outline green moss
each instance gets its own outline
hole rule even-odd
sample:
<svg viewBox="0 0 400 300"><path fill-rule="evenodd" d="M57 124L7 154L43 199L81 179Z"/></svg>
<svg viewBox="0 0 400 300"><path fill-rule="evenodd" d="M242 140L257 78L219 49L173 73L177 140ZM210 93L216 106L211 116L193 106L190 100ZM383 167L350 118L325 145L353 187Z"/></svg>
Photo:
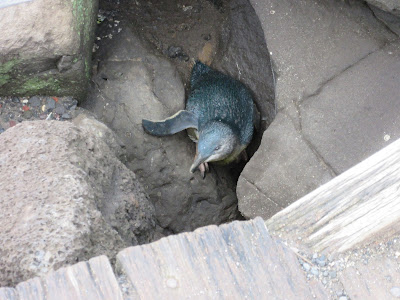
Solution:
<svg viewBox="0 0 400 300"><path fill-rule="evenodd" d="M10 72L14 67L16 65L22 60L18 59L13 59L1 64L0 65L0 74L6 74Z"/></svg>
<svg viewBox="0 0 400 300"><path fill-rule="evenodd" d="M7 83L9 81L10 77L9 75L5 74L1 74L0 77L0 87Z"/></svg>
<svg viewBox="0 0 400 300"><path fill-rule="evenodd" d="M23 94L28 93L33 91L37 92L37 91L45 89L49 89L54 91L60 88L59 82L57 79L51 78L45 78L33 77L24 82L20 87L16 89L16 93L21 94Z"/></svg>
<svg viewBox="0 0 400 300"><path fill-rule="evenodd" d="M73 13L76 19L75 26L75 30L77 34L81 39L81 49L83 50L82 54L83 54L85 70L84 70L86 78L90 80L91 70L91 61L92 47L94 35L93 36L96 17L95 9L97 9L94 0L73 0L72 3L73 9Z"/></svg>
<svg viewBox="0 0 400 300"><path fill-rule="evenodd" d="M10 73L14 67L20 63L22 61L19 59L12 59L4 63L0 64L0 87L6 84L11 78Z"/></svg>

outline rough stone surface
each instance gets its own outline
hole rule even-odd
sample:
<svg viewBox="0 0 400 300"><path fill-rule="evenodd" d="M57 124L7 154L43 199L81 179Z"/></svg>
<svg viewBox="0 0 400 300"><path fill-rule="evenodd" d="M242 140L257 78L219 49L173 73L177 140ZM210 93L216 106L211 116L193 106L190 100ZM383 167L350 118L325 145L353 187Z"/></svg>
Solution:
<svg viewBox="0 0 400 300"><path fill-rule="evenodd" d="M123 31L113 37L112 41L100 46L97 57L99 64L90 98L84 105L112 128L126 145L127 153L127 166L136 173L155 206L157 219L161 228L165 229L163 233L180 232L190 230L209 224L219 224L236 217L237 207L235 192L229 187L233 185L227 172L214 166L204 181L199 174L191 174L189 170L195 154L195 144L190 141L185 132L163 138L151 136L144 132L141 123L143 118L155 120L167 118L185 107L184 87L176 71L167 60L151 55L127 26L122 25Z"/></svg>
<svg viewBox="0 0 400 300"><path fill-rule="evenodd" d="M263 216L271 216L290 204L292 199L297 199L309 191L315 189L321 184L329 181L334 175L326 166L320 165L318 156L311 152L311 155L306 155L309 150L309 145L296 130L292 120L284 113L279 113L264 135L259 149L246 166L238 182L237 189L237 193L239 201L239 210L249 217L258 215Z"/></svg>
<svg viewBox="0 0 400 300"><path fill-rule="evenodd" d="M276 114L275 107L275 86L274 77L270 61L269 54L260 22L253 8L247 0L233 0L228 3L227 8L228 16L222 26L222 30L218 54L214 59L213 65L222 72L230 75L247 85L254 95L254 99L261 114L263 129L271 123Z"/></svg>
<svg viewBox="0 0 400 300"><path fill-rule="evenodd" d="M400 37L400 15L393 14L372 5L370 5L370 7L376 17L384 23L389 29Z"/></svg>
<svg viewBox="0 0 400 300"><path fill-rule="evenodd" d="M343 172L362 160L366 158L400 137L400 103L399 99L400 91L400 43L396 43L374 52L325 85L318 95L309 98L301 105L302 127L304 135L314 146L318 153L323 157L325 162L338 174Z"/></svg>
<svg viewBox="0 0 400 300"><path fill-rule="evenodd" d="M37 0L7 7L0 9L0 16L2 27L2 33L0 37L0 95L32 95L36 94L55 95L71 95L82 99L86 93L90 70L94 27L98 4L98 0L76 0L72 1L52 0Z"/></svg>
<svg viewBox="0 0 400 300"><path fill-rule="evenodd" d="M277 117L264 134L260 148L245 168L239 180L237 189L240 211L247 217L261 216L267 218L273 215L279 207L285 207L339 173L352 166L387 144L383 139L395 137L400 133L396 128L398 118L395 113L399 108L394 96L399 93L398 86L399 67L395 61L398 37L376 18L369 7L361 1L320 1L264 0L262 1L251 1L261 21L277 77L276 96L278 111Z"/></svg>
<svg viewBox="0 0 400 300"><path fill-rule="evenodd" d="M397 0L366 0L366 2L379 8L380 9L396 15L399 16L400 16L400 2Z"/></svg>
<svg viewBox="0 0 400 300"><path fill-rule="evenodd" d="M118 159L122 150L110 130L102 124L92 119L81 119L78 123L80 128L68 122L44 121L23 122L5 131L0 136L0 202L0 285L12 285L37 275L42 275L54 269L102 254L112 257L122 248L127 246L150 241L154 230L153 207L144 194L133 173L126 168Z"/></svg>

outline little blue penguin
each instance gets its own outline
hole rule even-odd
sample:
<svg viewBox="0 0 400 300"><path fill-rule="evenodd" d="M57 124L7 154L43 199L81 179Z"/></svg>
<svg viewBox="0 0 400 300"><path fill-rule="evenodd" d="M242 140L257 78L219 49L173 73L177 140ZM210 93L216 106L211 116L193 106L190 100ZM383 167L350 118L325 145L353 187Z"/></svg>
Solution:
<svg viewBox="0 0 400 300"><path fill-rule="evenodd" d="M151 121L143 119L142 124L145 131L151 135L160 136L172 135L188 128L189 137L198 144L195 159L190 169L192 173L198 168L203 176L208 167L208 162L219 162L227 164L235 160L251 141L253 133L253 120L254 116L253 99L248 89L240 82L209 67L198 60L193 67L190 80L191 88L185 110L181 110L172 116L162 121Z"/></svg>

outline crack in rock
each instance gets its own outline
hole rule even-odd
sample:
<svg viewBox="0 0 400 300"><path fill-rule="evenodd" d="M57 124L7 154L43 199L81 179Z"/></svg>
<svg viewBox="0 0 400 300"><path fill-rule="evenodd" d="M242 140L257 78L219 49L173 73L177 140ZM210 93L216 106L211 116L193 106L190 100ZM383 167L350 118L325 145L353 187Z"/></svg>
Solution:
<svg viewBox="0 0 400 300"><path fill-rule="evenodd" d="M325 86L343 74L348 70L357 65L374 53L379 51L385 48L391 44L392 43L384 43L382 46L370 52L352 64L346 67L342 70L332 76L322 83L320 85L315 92L308 95L302 98L301 100L297 101L299 105L300 104L301 104L313 97L317 96L324 90Z"/></svg>
<svg viewBox="0 0 400 300"><path fill-rule="evenodd" d="M242 178L251 185L261 194L269 201L276 205L281 210L286 208L276 202L265 194L258 186L243 175L240 177Z"/></svg>

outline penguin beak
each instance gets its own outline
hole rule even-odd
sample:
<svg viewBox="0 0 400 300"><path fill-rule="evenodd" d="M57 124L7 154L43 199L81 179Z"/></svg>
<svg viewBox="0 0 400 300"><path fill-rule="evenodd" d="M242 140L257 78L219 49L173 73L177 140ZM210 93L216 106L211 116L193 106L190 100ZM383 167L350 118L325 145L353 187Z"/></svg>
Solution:
<svg viewBox="0 0 400 300"><path fill-rule="evenodd" d="M190 172L193 173L197 170L200 165L201 164L207 159L206 157L202 157L201 154L197 153L195 157L194 161L190 169Z"/></svg>

